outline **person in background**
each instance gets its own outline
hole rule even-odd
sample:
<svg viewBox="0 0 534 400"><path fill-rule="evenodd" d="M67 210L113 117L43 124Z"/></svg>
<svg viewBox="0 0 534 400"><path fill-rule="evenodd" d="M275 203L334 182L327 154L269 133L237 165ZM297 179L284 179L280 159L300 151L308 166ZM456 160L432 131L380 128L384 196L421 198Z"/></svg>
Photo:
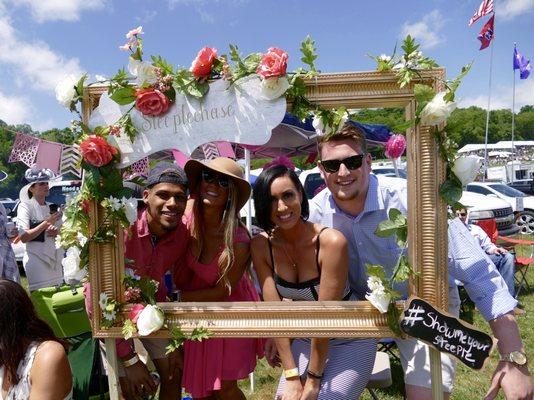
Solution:
<svg viewBox="0 0 534 400"><path fill-rule="evenodd" d="M467 212L465 208L463 208L456 211L456 214L460 221L462 221L487 255L494 264L504 280L512 297L515 297L515 284L514 280L515 268L515 262L513 254L512 254L502 247L495 245L483 229L475 224L467 223Z"/></svg>
<svg viewBox="0 0 534 400"><path fill-rule="evenodd" d="M252 241L253 263L259 279L264 301L279 301L286 299L297 301L355 300L348 282L348 257L347 242L341 231L308 222L309 206L303 187L294 171L281 164L264 170L256 181L253 194L257 220L264 232L254 237ZM353 400L360 397L371 374L376 350L376 340L333 339L325 338L300 339L276 338L275 342L284 372L276 396L283 400L330 400ZM357 359L361 361L362 369L353 361Z"/></svg>
<svg viewBox="0 0 534 400"><path fill-rule="evenodd" d="M177 268L181 268L181 262L187 248L188 233L182 218L188 198L188 181L183 169L169 162L160 162L150 170L142 196L145 208L139 211L137 219L129 230L125 232L125 258L133 261L126 269L126 273L132 276L149 277L159 283L155 299L159 302L168 301L165 283L165 276L167 272L175 273ZM151 376L147 367L137 354L132 340L117 339L117 353L120 362L118 371L123 395L128 400L154 394L158 387ZM166 347L169 343L169 339L141 338L141 342L154 364L161 379L159 400L181 399L182 354L179 350L166 355ZM90 286L86 283L83 290L86 295L86 309L91 313Z"/></svg>
<svg viewBox="0 0 534 400"><path fill-rule="evenodd" d="M395 208L407 214L407 185L405 179L378 177L371 173L371 155L367 152L365 135L361 130L349 123L333 134L321 136L318 140L319 169L328 187L310 201L310 221L339 229L345 236L349 244L349 279L352 289L362 298L368 290L365 267L367 263L382 265L390 277L401 252L394 237L380 238L374 234L380 222L387 219L389 210ZM451 313L457 315L460 303L457 287L453 283L455 279L463 283L468 294L489 324L498 342L501 359L497 366L488 393L488 399L494 398L501 387L507 399L532 399L533 393L531 378L527 365L527 359L513 312L517 302L509 293L504 280L461 221L454 219L449 221L448 237L449 303ZM431 399L430 367L428 346L414 339L396 339L405 375L406 390L408 399ZM450 356L442 355L443 384L445 399L449 396L453 385L455 365Z"/></svg>
<svg viewBox="0 0 534 400"><path fill-rule="evenodd" d="M13 223L8 221L5 208L1 202L0 205L0 278L8 279L18 283L20 283L20 275L14 252L12 248L10 238L17 236L17 229Z"/></svg>
<svg viewBox="0 0 534 400"><path fill-rule="evenodd" d="M21 189L19 195L20 203L17 209L17 223L21 242L26 243L26 250L23 260L23 265L28 281L30 291L53 286L60 286L63 282L63 270L61 262L65 251L61 248L56 249L55 239L59 232L62 214L59 210L51 212L50 203L45 202L49 192L49 181L56 177L50 169L37 169L33 168L26 171L25 178L29 183Z"/></svg>
<svg viewBox="0 0 534 400"><path fill-rule="evenodd" d="M190 238L190 242L182 272L176 281L179 301L204 302L227 301L259 301L259 297L248 273L250 265L250 235L237 215L249 198L251 189L249 183L244 179L241 167L233 160L222 156L206 162L191 160L187 162L184 168L190 184L192 203L192 213L186 215ZM222 339L214 338L201 341L186 341L184 348L184 364L183 387L196 399L244 400L245 396L237 384L237 380L246 378L255 369L257 356L262 357L263 340L250 338L238 339Z"/></svg>
<svg viewBox="0 0 534 400"><path fill-rule="evenodd" d="M0 278L0 398L4 400L15 400L30 399L49 400L72 399L72 374L63 343L55 336L51 328L37 316L35 309L27 293L18 283Z"/></svg>

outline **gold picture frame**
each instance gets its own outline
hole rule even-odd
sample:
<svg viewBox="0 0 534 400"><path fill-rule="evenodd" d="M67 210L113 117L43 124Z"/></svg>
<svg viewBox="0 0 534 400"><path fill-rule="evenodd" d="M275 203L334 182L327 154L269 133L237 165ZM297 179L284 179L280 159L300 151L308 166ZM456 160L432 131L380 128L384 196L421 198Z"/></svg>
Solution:
<svg viewBox="0 0 534 400"><path fill-rule="evenodd" d="M387 326L386 314L382 314L367 301L347 302L330 302L281 302L187 303L159 303L165 314L168 327L180 326L183 332L189 334L196 327L202 326L208 329L214 337L392 337L396 335ZM448 308L447 251L447 225L446 205L438 193L439 185L445 180L446 165L438 154L437 143L428 127L417 126L406 132L407 142L409 261L419 275L410 281L410 293L417 296L442 309ZM402 88L398 86L395 72L322 73L306 82L309 100L325 108L344 106L350 108L403 107L407 119L414 119L416 106L413 89L415 84L422 83L429 85L437 92L443 89L445 78L445 69L439 68L430 70L421 70L411 83ZM124 246L121 228L116 226L116 241L109 243L90 243L89 269L92 303L98 304L100 293L105 292L110 298L123 302L122 280L124 268ZM102 87L86 87L83 98L83 118L86 123L100 96L108 88ZM122 338L121 327L101 328L101 313L95 310L92 317L93 335L99 338ZM93 202L90 207L91 231L95 231L104 218L102 208ZM169 330L162 329L152 337L169 337ZM401 311L405 302L398 302L397 306ZM129 310L128 306L122 312L125 318Z"/></svg>

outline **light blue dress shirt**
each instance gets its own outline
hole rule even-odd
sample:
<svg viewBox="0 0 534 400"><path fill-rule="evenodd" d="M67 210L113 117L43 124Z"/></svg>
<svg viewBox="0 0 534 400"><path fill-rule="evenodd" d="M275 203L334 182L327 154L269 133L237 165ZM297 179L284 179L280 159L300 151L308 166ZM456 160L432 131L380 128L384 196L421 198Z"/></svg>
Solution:
<svg viewBox="0 0 534 400"><path fill-rule="evenodd" d="M401 250L397 245L395 237L381 238L374 234L380 222L388 218L388 213L391 208L395 208L407 214L407 185L404 179L377 176L370 174L369 187L363 211L357 216L351 216L338 208L328 188L322 191L310 201L310 221L338 229L344 234L349 243L349 281L353 290L361 300L367 291L367 275L365 265L369 263L382 265L390 277ZM494 319L513 310L517 302L509 293L504 281L491 261L476 242L461 220L455 219L449 222L448 236L449 296L449 303L458 306L459 300L455 279L463 283L469 295L487 321ZM407 295L407 282L394 288Z"/></svg>

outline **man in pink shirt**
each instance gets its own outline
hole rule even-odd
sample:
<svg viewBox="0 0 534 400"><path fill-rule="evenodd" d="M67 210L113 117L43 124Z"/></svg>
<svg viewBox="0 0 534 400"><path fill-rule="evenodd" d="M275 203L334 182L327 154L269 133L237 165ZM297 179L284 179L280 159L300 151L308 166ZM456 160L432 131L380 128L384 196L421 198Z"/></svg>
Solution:
<svg viewBox="0 0 534 400"><path fill-rule="evenodd" d="M187 248L188 234L182 219L188 196L188 188L187 177L182 169L171 163L161 162L150 171L143 194L144 209L139 212L137 219L129 231L125 232L125 258L132 261L126 269L126 274L142 277L147 276L160 283L156 295L156 301L167 301L167 294L165 282L165 274L170 271L172 275L179 269ZM158 386L150 375L147 367L139 358L135 351L132 340L117 339L117 354L119 358L119 373L122 392L125 400L136 399L140 396L154 394ZM153 361L161 380L159 400L181 399L182 354L178 350L166 356L166 346L170 343L168 339L142 338L141 342ZM88 310L93 309L88 304Z"/></svg>

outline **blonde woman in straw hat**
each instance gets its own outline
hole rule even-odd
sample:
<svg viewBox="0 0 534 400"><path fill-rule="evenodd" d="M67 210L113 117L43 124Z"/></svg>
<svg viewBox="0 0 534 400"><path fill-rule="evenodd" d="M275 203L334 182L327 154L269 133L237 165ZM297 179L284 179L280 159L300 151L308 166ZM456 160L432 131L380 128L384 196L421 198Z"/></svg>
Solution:
<svg viewBox="0 0 534 400"><path fill-rule="evenodd" d="M45 200L49 193L49 181L55 178L55 174L49 169L43 169L31 168L26 171L25 177L28 182L19 192L20 203L17 212L17 223L21 241L26 244L26 252L23 258L23 264L28 280L29 290L33 291L42 288L61 285L63 281L63 271L61 262L63 257L63 248L56 249L55 238L59 233L59 229L61 222L61 212L50 210L50 204Z"/></svg>
<svg viewBox="0 0 534 400"><path fill-rule="evenodd" d="M211 301L259 301L259 297L247 273L250 263L250 235L239 219L238 213L250 196L251 188L243 176L243 169L234 161L223 156L206 162L191 160L187 162L184 168L188 178L193 202L192 212L186 217L190 234L190 245L180 276L175 280L179 291L179 300L196 302ZM262 357L263 341L258 339L210 339L199 342L185 342L183 386L196 399L229 399L233 400L246 399L237 385L237 380L245 378L255 369L257 356Z"/></svg>

